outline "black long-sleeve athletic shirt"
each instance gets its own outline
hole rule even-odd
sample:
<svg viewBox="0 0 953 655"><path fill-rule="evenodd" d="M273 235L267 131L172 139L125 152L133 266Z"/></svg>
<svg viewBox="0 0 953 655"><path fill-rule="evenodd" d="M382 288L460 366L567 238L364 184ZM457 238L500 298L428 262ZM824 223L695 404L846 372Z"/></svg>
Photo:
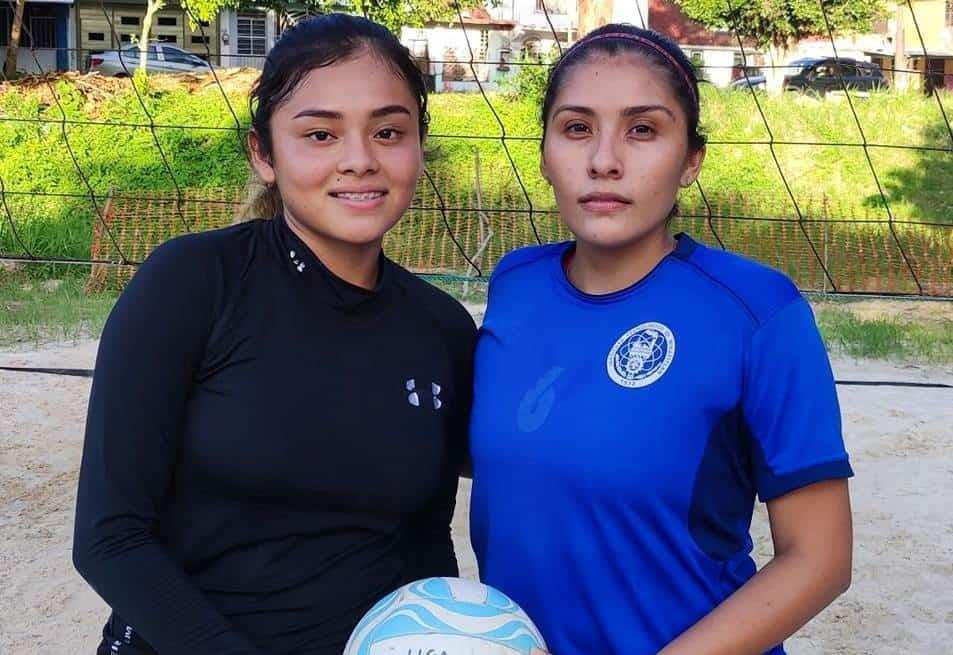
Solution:
<svg viewBox="0 0 953 655"><path fill-rule="evenodd" d="M378 288L364 291L332 275L279 217L175 239L159 247L138 270L107 321L96 362L79 486L73 553L76 568L113 609L99 652L207 655L295 654L339 655L354 625L376 600L401 584L421 577L458 574L449 530L471 399L471 359L476 330L471 317L456 301L382 256Z"/></svg>

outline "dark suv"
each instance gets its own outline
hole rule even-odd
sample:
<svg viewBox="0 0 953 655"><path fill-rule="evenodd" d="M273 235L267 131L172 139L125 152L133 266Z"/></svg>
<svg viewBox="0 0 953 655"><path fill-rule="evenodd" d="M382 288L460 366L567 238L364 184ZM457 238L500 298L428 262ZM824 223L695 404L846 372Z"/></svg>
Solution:
<svg viewBox="0 0 953 655"><path fill-rule="evenodd" d="M808 91L823 95L833 91L841 91L845 85L851 91L867 92L888 87L888 82L877 64L845 58L807 58L791 61L789 66L794 68L794 72L784 77L784 89L791 91Z"/></svg>

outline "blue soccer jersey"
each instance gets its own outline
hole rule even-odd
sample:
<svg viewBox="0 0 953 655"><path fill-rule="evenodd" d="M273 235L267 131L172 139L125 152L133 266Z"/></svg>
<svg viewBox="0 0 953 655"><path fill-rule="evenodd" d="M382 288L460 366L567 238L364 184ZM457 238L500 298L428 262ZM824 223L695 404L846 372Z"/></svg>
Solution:
<svg viewBox="0 0 953 655"><path fill-rule="evenodd" d="M810 307L788 277L733 254L707 248L680 234L675 250L641 281L625 290L601 296L586 295L569 284L561 263L571 243L521 249L505 257L491 278L489 303L477 349L471 435L474 481L471 503L471 536L483 580L516 600L535 622L555 655L652 655L711 611L756 573L749 530L756 493L765 502L813 482L852 476L842 438L839 408L831 368Z"/></svg>

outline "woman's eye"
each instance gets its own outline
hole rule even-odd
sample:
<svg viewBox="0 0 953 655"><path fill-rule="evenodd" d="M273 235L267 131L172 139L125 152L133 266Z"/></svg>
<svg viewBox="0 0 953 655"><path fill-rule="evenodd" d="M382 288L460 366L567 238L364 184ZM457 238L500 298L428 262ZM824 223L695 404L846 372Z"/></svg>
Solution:
<svg viewBox="0 0 953 655"><path fill-rule="evenodd" d="M566 132L570 134L584 134L588 132L588 128L585 124L581 123L570 123L566 128Z"/></svg>
<svg viewBox="0 0 953 655"><path fill-rule="evenodd" d="M325 142L331 139L333 137L330 133L323 131L317 131L307 134L308 138L320 142Z"/></svg>
<svg viewBox="0 0 953 655"><path fill-rule="evenodd" d="M398 138L403 132L393 128L384 128L378 132L378 137L384 140L394 140Z"/></svg>
<svg viewBox="0 0 953 655"><path fill-rule="evenodd" d="M632 133L637 136L649 136L654 134L654 129L647 125L635 125L631 130Z"/></svg>

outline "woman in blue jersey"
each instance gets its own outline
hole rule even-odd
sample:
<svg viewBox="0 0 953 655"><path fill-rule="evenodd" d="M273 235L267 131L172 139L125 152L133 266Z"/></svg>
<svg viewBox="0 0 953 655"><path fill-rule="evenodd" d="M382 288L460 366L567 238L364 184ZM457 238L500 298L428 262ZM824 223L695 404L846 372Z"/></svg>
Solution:
<svg viewBox="0 0 953 655"><path fill-rule="evenodd" d="M776 271L669 231L679 189L691 185L701 170L706 146L699 129L699 92L692 66L675 44L655 32L611 24L593 32L568 50L551 72L543 106L542 174L552 184L561 216L575 236L574 242L522 249L505 257L491 277L488 308L477 349L471 440L474 481L471 505L471 534L483 581L512 596L535 620L555 655L782 654L782 643L848 587L851 573L852 534L847 481L852 474L844 447L832 371L809 306L790 280ZM767 504L776 555L756 572L749 530L755 496Z"/></svg>

